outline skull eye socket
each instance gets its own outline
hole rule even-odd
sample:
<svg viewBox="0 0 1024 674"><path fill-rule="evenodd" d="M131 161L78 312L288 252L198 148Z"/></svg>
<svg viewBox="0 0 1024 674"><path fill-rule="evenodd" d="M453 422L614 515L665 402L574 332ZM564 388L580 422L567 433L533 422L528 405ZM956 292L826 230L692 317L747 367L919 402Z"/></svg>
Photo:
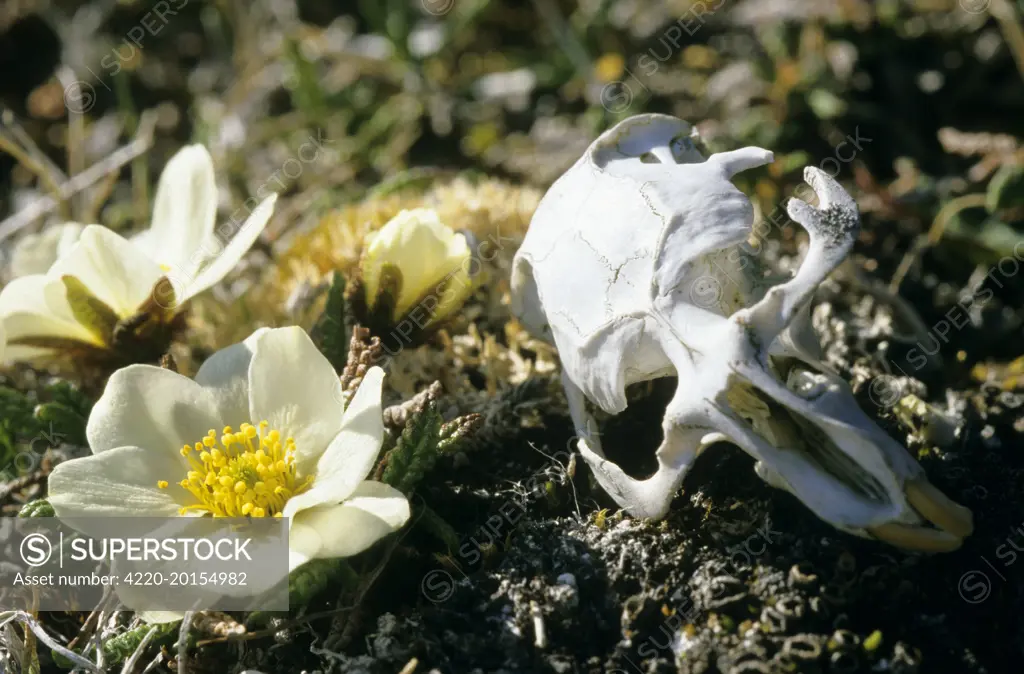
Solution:
<svg viewBox="0 0 1024 674"><path fill-rule="evenodd" d="M633 479L647 479L654 475L658 468L656 450L664 440L662 424L666 410L678 386L678 377L667 375L632 383L626 387L627 408L615 416L609 416L588 403L588 407L595 418L599 420L601 443L608 458Z"/></svg>

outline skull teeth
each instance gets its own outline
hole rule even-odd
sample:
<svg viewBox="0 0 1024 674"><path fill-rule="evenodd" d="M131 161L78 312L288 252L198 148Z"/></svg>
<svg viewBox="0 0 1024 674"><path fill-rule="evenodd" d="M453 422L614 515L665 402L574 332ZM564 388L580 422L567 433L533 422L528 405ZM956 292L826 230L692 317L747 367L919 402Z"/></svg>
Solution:
<svg viewBox="0 0 1024 674"><path fill-rule="evenodd" d="M892 522L866 529L873 537L879 540L901 548L923 552L950 552L960 548L963 539L946 531L925 527Z"/></svg>
<svg viewBox="0 0 1024 674"><path fill-rule="evenodd" d="M907 481L904 491L907 501L920 516L938 528L892 522L867 529L869 533L877 539L902 548L924 552L949 552L959 548L964 538L973 533L973 516L970 510L956 503L924 478Z"/></svg>
<svg viewBox="0 0 1024 674"><path fill-rule="evenodd" d="M923 479L907 481L904 492L908 502L922 517L941 529L955 536L962 538L969 536L973 530L973 516L970 510L954 502L928 481Z"/></svg>

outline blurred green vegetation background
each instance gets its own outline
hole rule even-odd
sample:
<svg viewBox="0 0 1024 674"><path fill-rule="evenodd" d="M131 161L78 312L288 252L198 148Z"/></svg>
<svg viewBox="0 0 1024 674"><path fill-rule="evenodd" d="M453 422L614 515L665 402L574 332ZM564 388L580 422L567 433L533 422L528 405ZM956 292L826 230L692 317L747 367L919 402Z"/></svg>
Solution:
<svg viewBox="0 0 1024 674"><path fill-rule="evenodd" d="M924 313L943 310L942 294L962 291L980 270L1015 252L1024 220L1024 33L1020 0L492 0L92 0L14 0L0 7L0 218L0 248L55 221L72 219L127 230L146 226L151 183L168 157L187 141L207 144L217 163L225 213L270 190L283 195L264 244L269 247L315 225L331 208L400 186L426 184L453 173L488 175L544 188L572 163L596 135L623 117L643 112L667 112L694 123L711 151L756 144L775 151L774 165L741 178L762 219L770 222L801 179L803 165L820 166L854 190L866 220L858 267ZM994 331L985 348L1004 361L1018 356L1003 337L1020 328L1019 320ZM288 162L310 140L323 150L314 163ZM1020 284L994 290L1003 303L1019 303ZM787 225L772 234L792 249L797 233Z"/></svg>

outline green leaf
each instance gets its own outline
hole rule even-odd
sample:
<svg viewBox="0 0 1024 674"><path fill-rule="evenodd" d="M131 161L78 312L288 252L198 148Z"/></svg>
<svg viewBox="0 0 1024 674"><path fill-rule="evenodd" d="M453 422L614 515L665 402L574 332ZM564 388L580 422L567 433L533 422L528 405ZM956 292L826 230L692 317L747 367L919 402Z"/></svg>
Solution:
<svg viewBox="0 0 1024 674"><path fill-rule="evenodd" d="M371 325L387 325L391 328L401 317L395 315L398 299L401 294L404 281L402 271L398 266L385 262L381 267L378 284L377 296L373 298L368 298L368 303L371 308Z"/></svg>
<svg viewBox="0 0 1024 674"><path fill-rule="evenodd" d="M44 424L45 434L44 438L52 447L56 447L65 442L80 446L87 446L86 429L87 419L69 407L59 402L49 402L37 406L35 410L35 418Z"/></svg>
<svg viewBox="0 0 1024 674"><path fill-rule="evenodd" d="M994 216L988 218L979 225L970 225L959 215L950 219L946 229L944 242L953 255L972 260L979 264L993 265L1003 258L1014 255L1014 247L1020 244L1021 236L1017 230Z"/></svg>
<svg viewBox="0 0 1024 674"><path fill-rule="evenodd" d="M144 624L134 629L107 640L102 646L105 660L108 665L118 664L131 656L148 633L153 629L158 629L157 633L150 645L166 642L177 637L181 621L173 621L154 625Z"/></svg>
<svg viewBox="0 0 1024 674"><path fill-rule="evenodd" d="M394 448L386 456L386 464L382 477L384 482L405 493L410 493L415 486L434 465L439 454L438 445L441 440L441 429L443 420L434 403L429 401L419 413L415 414L407 423Z"/></svg>
<svg viewBox="0 0 1024 674"><path fill-rule="evenodd" d="M776 161L781 164L781 172L786 174L800 170L805 166L812 162L812 158L808 153L799 150L797 151L781 154Z"/></svg>
<svg viewBox="0 0 1024 674"><path fill-rule="evenodd" d="M326 115L327 107L325 95L321 85L321 78L317 72L315 65L303 54L300 43L295 38L287 38L285 44L286 56L292 67L293 79L289 82L293 101L296 107L312 119L321 119Z"/></svg>
<svg viewBox="0 0 1024 674"><path fill-rule="evenodd" d="M59 380L46 386L44 392L46 399L60 404L73 410L78 414L87 418L93 406L93 400L70 382L63 380Z"/></svg>
<svg viewBox="0 0 1024 674"><path fill-rule="evenodd" d="M320 350L339 374L344 368L347 360L348 345L350 338L348 327L348 307L345 295L346 283L343 275L339 272L334 272L328 292L326 304L322 313L311 331L311 337Z"/></svg>
<svg viewBox="0 0 1024 674"><path fill-rule="evenodd" d="M105 343L109 343L119 319L117 313L110 307L93 295L85 285L76 277L69 275L63 275L62 280L66 290L67 298L76 321L87 329Z"/></svg>
<svg viewBox="0 0 1024 674"><path fill-rule="evenodd" d="M41 517L54 517L55 513L54 509L46 499L37 499L25 504L18 513L18 517L26 518Z"/></svg>
<svg viewBox="0 0 1024 674"><path fill-rule="evenodd" d="M407 191L421 193L431 186L439 177L441 173L438 169L427 167L413 167L399 172L387 178L369 190L367 194L367 200L384 198L389 196Z"/></svg>
<svg viewBox="0 0 1024 674"><path fill-rule="evenodd" d="M4 387L0 387L0 474L11 475L12 463L20 443L30 442L40 431L40 425L33 415L33 403L23 393Z"/></svg>
<svg viewBox="0 0 1024 674"><path fill-rule="evenodd" d="M358 582L358 576L348 563L339 558L330 558L312 560L297 569L289 575L289 604L294 607L306 605L318 594L326 589L335 579L340 580L345 587L354 587Z"/></svg>
<svg viewBox="0 0 1024 674"><path fill-rule="evenodd" d="M482 415L475 413L461 416L443 425L440 430L440 436L437 448L439 453L449 454L461 451L470 444L472 437L483 424L484 420Z"/></svg>

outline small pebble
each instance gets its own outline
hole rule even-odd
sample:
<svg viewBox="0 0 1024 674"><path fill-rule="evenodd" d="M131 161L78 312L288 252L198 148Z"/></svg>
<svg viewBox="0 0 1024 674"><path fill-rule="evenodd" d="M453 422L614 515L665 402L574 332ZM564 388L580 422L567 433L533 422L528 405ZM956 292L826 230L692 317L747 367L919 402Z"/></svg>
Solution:
<svg viewBox="0 0 1024 674"><path fill-rule="evenodd" d="M570 573L564 573L560 575L556 579L559 584L568 585L573 587L577 587L577 583L576 579L574 575Z"/></svg>

